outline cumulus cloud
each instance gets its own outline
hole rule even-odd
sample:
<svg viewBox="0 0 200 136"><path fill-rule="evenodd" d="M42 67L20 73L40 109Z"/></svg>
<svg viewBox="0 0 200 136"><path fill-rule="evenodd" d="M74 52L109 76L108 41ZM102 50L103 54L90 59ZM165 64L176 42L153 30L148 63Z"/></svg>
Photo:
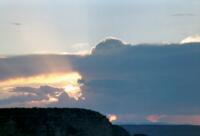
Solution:
<svg viewBox="0 0 200 136"><path fill-rule="evenodd" d="M142 44L138 45L128 44L116 39L107 39L95 46L93 49L91 54L86 56L66 55L33 55L2 58L0 58L0 79L1 81L21 76L23 77L36 75L38 74L56 72L66 72L77 71L82 77L79 81L80 87L84 94L85 100L76 102L66 99L67 94L63 93L58 97L56 97L58 101L49 104L48 106L55 106L62 107L66 106L73 107L78 107L94 109L107 114L111 113L119 115L131 114L143 116L143 120L146 120L146 117L150 115L189 115L200 114L200 109L198 108L200 105L199 97L200 95L199 91L200 87L199 83L200 79L200 60L199 62L200 54L200 43L168 44L154 45L156 44ZM5 105L5 101L14 101L14 99L10 99L8 100L1 100L1 105ZM29 95L31 94L36 99L32 92L29 89ZM21 92L19 92L23 94L23 88ZM18 100L17 95L15 100Z"/></svg>
<svg viewBox="0 0 200 136"><path fill-rule="evenodd" d="M106 39L95 46L95 48L93 48L92 53L92 55L95 55L108 54L108 55L116 52L120 51L121 48L122 50L125 46L127 47L125 43L118 39L114 38L109 38L107 39Z"/></svg>
<svg viewBox="0 0 200 136"><path fill-rule="evenodd" d="M198 35L195 35L187 37L180 42L182 43L189 43L196 42L200 42L200 35L196 34Z"/></svg>

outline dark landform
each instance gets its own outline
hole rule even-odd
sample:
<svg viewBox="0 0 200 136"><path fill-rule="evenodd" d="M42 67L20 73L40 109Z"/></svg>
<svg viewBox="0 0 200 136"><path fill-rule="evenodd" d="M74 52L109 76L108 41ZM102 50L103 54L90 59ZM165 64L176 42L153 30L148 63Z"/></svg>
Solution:
<svg viewBox="0 0 200 136"><path fill-rule="evenodd" d="M72 108L12 108L8 109L0 109L0 136L130 136L128 132L122 127L116 125L112 125L106 117L97 112L89 110L84 109Z"/></svg>
<svg viewBox="0 0 200 136"><path fill-rule="evenodd" d="M130 134L133 136L200 136L200 126L190 125L119 125L115 125L111 124L107 118L103 115L97 112L89 110L76 108L4 108L0 110L0 136L130 136Z"/></svg>

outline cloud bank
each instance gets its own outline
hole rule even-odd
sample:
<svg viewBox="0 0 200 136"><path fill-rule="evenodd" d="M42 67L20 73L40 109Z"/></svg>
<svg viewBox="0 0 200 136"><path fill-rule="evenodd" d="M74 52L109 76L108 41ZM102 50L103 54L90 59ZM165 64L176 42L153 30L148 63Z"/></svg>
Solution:
<svg viewBox="0 0 200 136"><path fill-rule="evenodd" d="M77 72L82 76L78 81L85 100L78 101L74 101L68 97L66 93L61 93L60 89L48 87L49 89L54 91L46 92L44 88L37 87L37 89L23 88L19 88L15 86L13 90L17 94L28 94L32 96L30 97L18 95L11 95L9 98L0 100L0 105L3 106L10 104L22 103L25 104L35 100L49 100L49 96L53 97L54 101L45 105L45 106L68 107L78 107L95 109L105 114L112 113L118 115L129 115L134 123L138 115L143 116L143 120L150 120L157 121L164 116L158 118L153 115L163 115L175 117L179 115L189 116L189 118L198 117L200 114L200 103L199 99L200 93L199 91L200 87L199 80L200 82L200 43L165 44L142 44L136 45L125 43L117 39L106 39L95 46L90 55L83 56L71 55L38 55L16 56L4 58L0 58L0 82L1 82L20 77L24 78L43 74L54 73L62 73ZM33 93L35 92L39 92L43 94ZM56 95L59 91L60 95Z"/></svg>

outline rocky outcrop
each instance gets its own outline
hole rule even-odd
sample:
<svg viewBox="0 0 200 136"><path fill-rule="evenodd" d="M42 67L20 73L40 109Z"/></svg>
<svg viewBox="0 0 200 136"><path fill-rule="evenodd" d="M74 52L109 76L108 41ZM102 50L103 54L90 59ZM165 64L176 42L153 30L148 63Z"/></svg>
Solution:
<svg viewBox="0 0 200 136"><path fill-rule="evenodd" d="M0 109L0 136L113 136L122 131L119 127L115 127L109 122L107 118L99 113L90 110L80 109L75 109L65 108L61 109L55 108L50 108L45 109L39 108L27 109L16 108L12 109ZM127 136L123 131L120 135L116 136Z"/></svg>

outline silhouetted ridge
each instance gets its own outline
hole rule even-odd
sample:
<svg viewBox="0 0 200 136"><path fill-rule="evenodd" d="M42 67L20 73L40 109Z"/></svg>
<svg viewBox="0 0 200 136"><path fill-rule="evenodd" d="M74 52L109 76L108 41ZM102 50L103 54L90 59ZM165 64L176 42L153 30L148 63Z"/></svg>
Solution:
<svg viewBox="0 0 200 136"><path fill-rule="evenodd" d="M109 122L107 118L99 113L90 110L74 108L34 108L30 109L22 108L14 108L10 109L0 109L0 136L115 136L114 133L113 125ZM116 135L119 136L128 136L126 135Z"/></svg>

